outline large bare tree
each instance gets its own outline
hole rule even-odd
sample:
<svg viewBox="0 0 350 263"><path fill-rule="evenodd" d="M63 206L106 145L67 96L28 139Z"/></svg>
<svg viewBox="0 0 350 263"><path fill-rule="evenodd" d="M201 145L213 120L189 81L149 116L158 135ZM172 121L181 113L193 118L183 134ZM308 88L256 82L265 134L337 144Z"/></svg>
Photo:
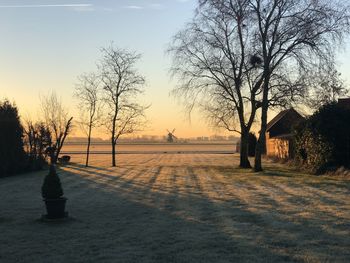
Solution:
<svg viewBox="0 0 350 263"><path fill-rule="evenodd" d="M44 120L46 126L49 130L51 134L52 140L52 144L50 153L51 157L51 162L56 163L61 150L64 144L66 138L71 131L72 127L72 123L73 117L68 117L68 113L66 109L63 105L61 100L57 97L56 93L53 92L48 95L41 97L41 108Z"/></svg>
<svg viewBox="0 0 350 263"><path fill-rule="evenodd" d="M311 81L318 82L313 76L331 76L325 69L334 67L334 48L349 30L348 8L338 1L318 0L199 0L196 16L186 27L175 36L170 51L173 55L173 73L179 76L180 85L174 92L181 96L191 110L196 103L204 104L210 120L218 125L241 133L241 167L250 167L247 156L247 135L258 111L261 107L261 129L256 149L255 170L262 171L261 156L264 152L268 110L272 107L287 107L295 103L301 103L308 94L317 93L322 89L321 85L308 85ZM335 86L330 90L335 91L341 90ZM238 128L233 125L239 123Z"/></svg>
<svg viewBox="0 0 350 263"><path fill-rule="evenodd" d="M254 40L252 21L249 11L249 1L233 0L235 1L201 1L194 19L185 28L175 35L169 51L173 58L171 73L179 78L179 85L172 93L181 98L190 112L196 106L200 106L212 124L240 134L241 138L240 157L240 167L247 168L251 167L248 157L248 139L249 133L260 105L256 99L259 94L263 78L259 68L262 62L250 45Z"/></svg>
<svg viewBox="0 0 350 263"><path fill-rule="evenodd" d="M82 129L87 136L87 142L86 157L85 166L88 167L89 163L90 148L91 142L91 138L93 129L97 127L100 123L101 119L101 98L99 97L100 89L100 85L101 81L98 75L94 73L90 73L88 74L84 74L78 77L79 82L76 86L75 92L75 96L79 101L80 118L79 123Z"/></svg>
<svg viewBox="0 0 350 263"><path fill-rule="evenodd" d="M112 166L116 166L116 147L119 137L125 134L130 134L143 129L145 116L144 112L147 107L137 102L137 96L142 93L145 83L145 78L139 73L135 67L141 56L134 52L123 49L116 48L112 44L108 47L102 49L102 58L99 64L99 70L101 75L101 79L103 87L103 97L108 113L106 124L111 136L112 158Z"/></svg>
<svg viewBox="0 0 350 263"><path fill-rule="evenodd" d="M310 91L303 80L300 76L304 76L310 80L310 72L316 72L321 71L323 75L328 72L322 70L326 65L332 67L335 63L334 55L336 48L342 41L345 35L349 33L350 28L349 19L349 5L344 1L318 0L250 0L249 3L252 18L256 26L255 32L256 40L253 45L259 56L262 60L262 73L264 77L261 100L262 104L261 113L261 127L258 142L256 149L255 164L255 171L262 171L261 159L265 146L265 135L267 124L267 116L270 106L284 93L291 82L298 92L305 88L307 89L302 92L306 96ZM322 85L317 90L322 91ZM283 75L289 82L284 80ZM315 79L312 81L316 82L319 80Z"/></svg>

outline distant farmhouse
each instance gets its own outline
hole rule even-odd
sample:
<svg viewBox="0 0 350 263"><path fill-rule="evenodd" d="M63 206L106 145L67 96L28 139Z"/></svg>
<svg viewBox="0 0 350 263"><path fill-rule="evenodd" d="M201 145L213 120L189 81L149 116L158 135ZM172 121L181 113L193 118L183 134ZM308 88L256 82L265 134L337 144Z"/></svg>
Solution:
<svg viewBox="0 0 350 263"><path fill-rule="evenodd" d="M292 128L305 118L292 108L291 109L285 110L281 112L276 116L267 124L266 139L266 152L267 156L272 157L277 157L282 159L293 158L294 152L293 147Z"/></svg>

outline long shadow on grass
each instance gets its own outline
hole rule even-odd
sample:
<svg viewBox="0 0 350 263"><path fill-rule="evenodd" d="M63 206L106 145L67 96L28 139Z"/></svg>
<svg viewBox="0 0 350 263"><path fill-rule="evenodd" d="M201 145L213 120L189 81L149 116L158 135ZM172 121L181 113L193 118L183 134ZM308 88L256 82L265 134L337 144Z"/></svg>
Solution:
<svg viewBox="0 0 350 263"><path fill-rule="evenodd" d="M242 202L239 197L225 201L200 194L201 188L198 176L192 167L186 168L195 191L188 188L180 193L177 178L183 176L179 174L175 167L169 175L170 188L152 190L162 168L158 169L151 173L149 182L138 182L136 177L131 179L88 170L84 171L94 177L76 176L81 180L85 180L98 187L93 187L95 195L103 196L107 200L123 200L129 207L117 208L118 214L112 208L114 204L106 204L98 210L98 215L111 214L103 221L114 227L113 221L118 220L124 227L125 232L122 236L127 240L140 231L140 239L136 243L140 245L139 254L143 258L159 261L182 262L194 261L209 262L227 262L232 260L280 262L285 261L303 261L301 250L308 251L308 257L318 260L324 260L329 252L325 247L332 251L331 259L335 256L342 260L350 257L349 252L343 251L349 238L325 230L325 222L305 219L293 220L286 222L286 217L275 211L267 210L251 211L248 204ZM265 202L270 203L271 199L264 194L259 197ZM71 167L74 176L74 168L79 174L84 168ZM138 176L146 169L140 169L134 173ZM273 205L277 211L279 204L274 202ZM221 183L221 187L226 193L225 184ZM119 217L126 218L127 222L123 221ZM131 247L136 249L134 242ZM255 191L254 186L250 191ZM127 255L132 258L132 254Z"/></svg>
<svg viewBox="0 0 350 263"><path fill-rule="evenodd" d="M221 208L208 199L192 195L179 195L176 187L170 192L166 194L153 192L151 196L157 205L161 200L161 207L154 206L150 203L140 201L143 195L149 195L148 187L143 187L135 184L132 189L124 189L120 186L125 185L122 178L110 184L92 188L95 196L99 196L99 202L106 205L94 209L94 216L97 220L89 219L89 229L99 227L99 233L95 241L100 243L99 249L106 255L110 253L116 254L124 262L230 262L235 260L256 262L260 261L279 262L291 260L289 256L264 248L245 238L243 233L238 232L235 236L231 236L217 226L211 223L209 219L204 220L190 216L197 214L188 213L182 216L176 215L180 208L178 204L185 204L186 208L196 210L201 214ZM80 180L89 180L89 184L101 185L99 181L91 180L87 177L81 177L77 173L76 178ZM169 179L175 185L178 176L175 171ZM79 218L79 209L75 216ZM85 202L80 199L80 205ZM149 183L152 184L152 176ZM98 226L93 222L99 222ZM101 241L98 236L103 237Z"/></svg>

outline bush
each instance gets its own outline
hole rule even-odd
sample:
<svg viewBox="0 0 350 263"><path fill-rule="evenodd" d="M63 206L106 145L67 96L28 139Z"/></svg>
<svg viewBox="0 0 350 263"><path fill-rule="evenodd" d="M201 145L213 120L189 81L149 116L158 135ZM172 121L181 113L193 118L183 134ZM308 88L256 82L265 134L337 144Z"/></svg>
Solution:
<svg viewBox="0 0 350 263"><path fill-rule="evenodd" d="M25 154L23 146L23 130L18 113L17 107L13 104L6 100L0 103L0 177L2 176L11 175L23 171L25 166Z"/></svg>
<svg viewBox="0 0 350 263"><path fill-rule="evenodd" d="M318 174L330 169L342 166L350 167L350 110L341 107L335 104L328 104L321 108L307 120L298 126L295 131L295 155L298 161L299 161L313 172Z"/></svg>
<svg viewBox="0 0 350 263"><path fill-rule="evenodd" d="M45 177L42 187L42 197L46 199L57 199L63 196L63 190L61 185L60 178L59 178L54 165L50 165L50 169L48 174Z"/></svg>

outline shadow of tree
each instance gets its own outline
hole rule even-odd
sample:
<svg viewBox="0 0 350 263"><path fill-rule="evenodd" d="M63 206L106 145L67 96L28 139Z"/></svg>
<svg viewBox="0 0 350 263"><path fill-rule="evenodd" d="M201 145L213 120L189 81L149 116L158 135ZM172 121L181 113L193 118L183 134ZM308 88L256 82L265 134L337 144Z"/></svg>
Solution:
<svg viewBox="0 0 350 263"><path fill-rule="evenodd" d="M310 211L303 212L314 213L312 217L300 217L296 214L285 213L283 205L266 192L262 192L249 182L244 185L255 196L247 202L232 191L229 198L208 197L201 184L201 180L196 171L197 167L187 166L182 173L178 167L168 167L168 173L160 166L152 170L148 168L133 169L132 175L125 176L130 170L119 173L115 169L109 174L72 165L69 171L64 171L65 176L88 181L87 188L72 200L76 217L83 218L89 217L79 207L90 207L85 198L91 195L99 196L94 205L93 218L97 218L103 232L114 231L105 229L105 226L116 227L116 220L118 225L118 239L129 253L124 254L123 258L129 260L169 262L233 262L231 260L249 262L264 262L305 261L312 260L321 261L335 258L340 260L349 259L350 255L346 248L350 238L344 234L344 223L337 224L337 214ZM264 186L277 189L287 203L302 212L304 199L284 190L279 186L263 181ZM220 195L219 191L229 192L227 182L213 181L218 185L211 190ZM155 185L161 175L166 184ZM109 240L105 240L106 245L114 241L113 237ZM91 221L91 227L99 227ZM258 206L248 202L259 202ZM138 180L146 174L145 178ZM264 178L264 174L259 178Z"/></svg>

